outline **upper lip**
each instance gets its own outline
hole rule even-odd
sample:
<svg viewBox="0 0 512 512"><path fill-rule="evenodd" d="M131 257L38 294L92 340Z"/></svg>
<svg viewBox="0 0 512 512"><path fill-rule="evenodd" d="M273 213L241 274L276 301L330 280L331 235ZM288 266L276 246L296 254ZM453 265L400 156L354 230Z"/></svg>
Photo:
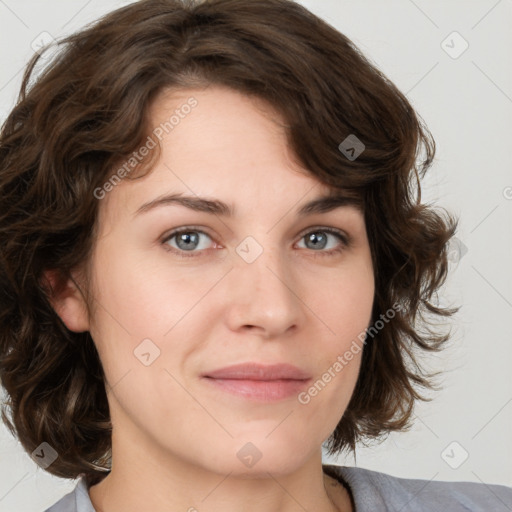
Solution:
<svg viewBox="0 0 512 512"><path fill-rule="evenodd" d="M278 380L306 380L311 377L308 373L295 366L288 364L274 364L270 365L253 362L237 364L215 370L209 371L202 376L219 379L259 380L265 381Z"/></svg>

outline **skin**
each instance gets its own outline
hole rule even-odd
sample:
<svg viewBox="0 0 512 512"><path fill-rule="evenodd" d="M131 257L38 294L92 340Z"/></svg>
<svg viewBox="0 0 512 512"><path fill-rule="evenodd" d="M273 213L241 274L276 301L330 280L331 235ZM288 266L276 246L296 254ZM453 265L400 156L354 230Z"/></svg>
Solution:
<svg viewBox="0 0 512 512"><path fill-rule="evenodd" d="M321 446L338 424L354 390L360 366L361 351L307 404L300 404L296 395L274 402L256 402L212 388L200 376L202 372L241 362L256 361L263 363L289 362L311 373L315 382L369 325L375 289L371 257L363 214L352 205L300 218L295 213L301 205L330 191L298 164L288 150L280 116L265 103L223 87L165 91L157 97L149 112L153 128L169 118L192 95L199 104L163 139L160 159L148 175L135 181L123 180L100 201L99 230L91 263L94 316L88 318L82 296L71 279L53 305L68 328L76 332L89 331L98 350L107 379L107 393L113 426L112 472L89 492L96 510L106 512L148 510L159 512L174 510L272 512L352 510L347 491L322 472ZM165 206L134 217L139 206L169 191L220 199L237 209L234 218L194 211L180 205ZM193 257L181 257L167 249L180 250L176 238L161 242L173 229L192 226L203 231ZM249 265L235 250L248 235L254 238L264 251ZM134 350L148 337L160 349L160 355L147 367L134 354ZM251 468L242 463L236 453L250 441L262 455ZM325 248L307 244L306 233L320 233L329 238ZM335 236L321 231L323 227L337 228L353 239L347 248ZM327 254L330 249L341 247L340 253Z"/></svg>

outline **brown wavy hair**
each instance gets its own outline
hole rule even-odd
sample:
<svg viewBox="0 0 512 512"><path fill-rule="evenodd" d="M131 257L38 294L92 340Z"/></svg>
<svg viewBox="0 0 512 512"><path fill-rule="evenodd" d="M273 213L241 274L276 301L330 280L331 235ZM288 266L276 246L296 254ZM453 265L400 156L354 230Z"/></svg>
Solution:
<svg viewBox="0 0 512 512"><path fill-rule="evenodd" d="M454 314L459 308L440 308L433 299L448 273L448 243L459 221L444 209L421 203L420 181L434 160L435 143L424 122L398 88L340 32L291 0L143 0L112 12L78 32L59 41L55 55L36 74L37 54L28 63L17 102L0 130L0 379L9 399L2 405L2 419L28 452L47 441L59 455L46 471L64 478L85 477L90 486L102 479L111 462L111 426L103 369L90 332L70 332L51 306L51 291L43 277L51 269L65 282L73 270L87 267L95 240L99 202L93 191L105 183L116 166L144 144L150 129L147 112L159 91L219 84L265 100L284 116L288 143L299 161L321 183L357 196L363 206L375 275L375 290L372 323L395 304L401 304L394 318L365 342L359 377L350 403L328 441L329 454L355 450L356 442L381 439L389 432L409 429L415 400L429 400L416 388L435 389L434 378L419 365L418 354L442 349L451 335L439 332L435 320ZM355 135L366 147L356 159L349 159L338 147L350 135ZM150 173L152 159L139 167ZM88 306L93 304L85 286Z"/></svg>

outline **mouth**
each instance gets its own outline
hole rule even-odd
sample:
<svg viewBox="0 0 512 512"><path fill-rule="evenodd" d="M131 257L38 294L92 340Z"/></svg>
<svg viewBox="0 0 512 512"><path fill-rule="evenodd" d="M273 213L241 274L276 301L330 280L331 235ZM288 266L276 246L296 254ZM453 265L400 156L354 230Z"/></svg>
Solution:
<svg viewBox="0 0 512 512"><path fill-rule="evenodd" d="M267 365L256 363L243 363L207 372L201 376L207 384L219 391L239 396L246 399L265 402L282 400L298 394L310 383L311 377L308 373L292 365L284 364Z"/></svg>

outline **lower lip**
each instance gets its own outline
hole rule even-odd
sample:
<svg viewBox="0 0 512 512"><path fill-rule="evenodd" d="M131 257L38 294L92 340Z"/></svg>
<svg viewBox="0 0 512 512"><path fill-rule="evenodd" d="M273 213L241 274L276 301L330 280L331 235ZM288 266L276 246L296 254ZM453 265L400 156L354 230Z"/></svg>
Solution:
<svg viewBox="0 0 512 512"><path fill-rule="evenodd" d="M260 401L274 401L281 400L300 393L309 382L310 379L304 380L282 380L264 381L250 380L205 378L210 384L223 391L250 399Z"/></svg>

